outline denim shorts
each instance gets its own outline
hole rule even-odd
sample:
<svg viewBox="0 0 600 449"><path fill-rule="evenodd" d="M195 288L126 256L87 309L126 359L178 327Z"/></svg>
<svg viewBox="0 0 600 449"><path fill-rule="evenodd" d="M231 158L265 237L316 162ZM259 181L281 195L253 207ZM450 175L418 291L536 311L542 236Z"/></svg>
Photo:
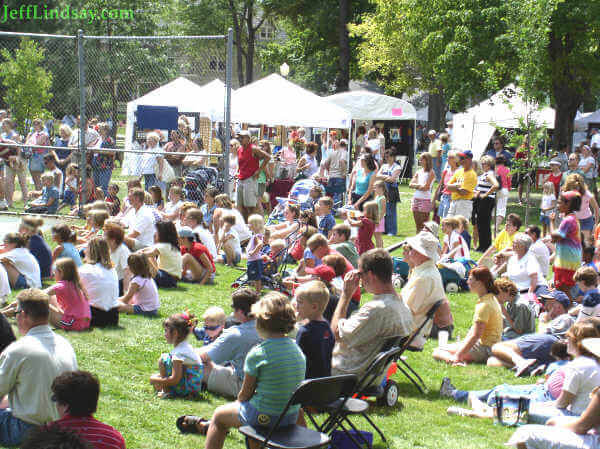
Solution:
<svg viewBox="0 0 600 449"><path fill-rule="evenodd" d="M10 408L5 409L0 409L0 445L5 446L16 446L20 444L29 430L36 426L25 422L13 416Z"/></svg>
<svg viewBox="0 0 600 449"><path fill-rule="evenodd" d="M550 224L550 217L546 215L542 214L540 214L540 223L544 225L549 226Z"/></svg>
<svg viewBox="0 0 600 449"><path fill-rule="evenodd" d="M326 188L326 192L328 195L339 194L343 194L346 189L346 182L344 178L329 178Z"/></svg>
<svg viewBox="0 0 600 449"><path fill-rule="evenodd" d="M263 269L263 262L259 259L260 260L247 261L247 277L249 281L257 281L262 279Z"/></svg>
<svg viewBox="0 0 600 449"><path fill-rule="evenodd" d="M594 226L594 216L587 217L589 218L579 220L580 226L581 231L588 230L593 230Z"/></svg>
<svg viewBox="0 0 600 449"><path fill-rule="evenodd" d="M177 279L169 273L161 269L159 269L154 279L156 283L157 287L168 288L175 288L177 285Z"/></svg>
<svg viewBox="0 0 600 449"><path fill-rule="evenodd" d="M25 278L22 274L19 274L17 278L16 282L14 286L15 289L25 289L29 288L29 286Z"/></svg>
<svg viewBox="0 0 600 449"><path fill-rule="evenodd" d="M35 172L44 172L45 168L44 159L44 154L34 153L33 153L29 161L29 170Z"/></svg>
<svg viewBox="0 0 600 449"><path fill-rule="evenodd" d="M142 315L148 317L154 317L158 316L158 310L146 311L142 310L141 306L137 305L133 305L133 308L134 314L138 315Z"/></svg>
<svg viewBox="0 0 600 449"><path fill-rule="evenodd" d="M259 412L255 407L251 405L249 401L240 402L239 411L239 419L242 425L248 425L254 427L258 426L267 428L275 426L280 415L270 415ZM297 422L298 414L297 412L292 412L283 417L279 425L283 427L295 424Z"/></svg>

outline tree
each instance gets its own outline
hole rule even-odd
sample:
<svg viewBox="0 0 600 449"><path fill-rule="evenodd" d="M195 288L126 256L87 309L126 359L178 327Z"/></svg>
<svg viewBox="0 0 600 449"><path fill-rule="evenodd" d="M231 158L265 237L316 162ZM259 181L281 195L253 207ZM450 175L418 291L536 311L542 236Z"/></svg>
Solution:
<svg viewBox="0 0 600 449"><path fill-rule="evenodd" d="M504 0L429 0L375 0L376 11L366 16L362 24L351 27L351 32L365 39L360 46L360 64L365 73L374 76L391 94L421 90L431 93L440 104L439 113L432 126L437 128L443 124L446 111L450 108L459 110L497 90L511 80L510 54L513 50L503 42L506 31L506 6Z"/></svg>
<svg viewBox="0 0 600 449"><path fill-rule="evenodd" d="M27 135L28 131L26 127L27 121L37 117L45 117L50 114L44 109L52 97L50 90L52 83L52 74L41 66L44 56L44 49L39 47L36 43L28 39L22 39L18 48L13 54L5 48L0 51L5 62L0 66L0 77L6 89L5 100L10 107L20 134Z"/></svg>
<svg viewBox="0 0 600 449"><path fill-rule="evenodd" d="M545 101L550 93L551 104L555 105L556 113L554 132L555 144L572 143L573 123L578 106L584 101L586 93L596 91L600 86L600 49L598 45L600 34L600 3L581 0L511 0L507 2L508 9L506 41L515 49L518 63L519 83L532 97Z"/></svg>

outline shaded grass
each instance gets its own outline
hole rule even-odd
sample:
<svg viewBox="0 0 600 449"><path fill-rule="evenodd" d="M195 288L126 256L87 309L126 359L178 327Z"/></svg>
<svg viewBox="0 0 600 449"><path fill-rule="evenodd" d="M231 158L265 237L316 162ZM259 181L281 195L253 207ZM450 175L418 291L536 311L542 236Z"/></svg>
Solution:
<svg viewBox="0 0 600 449"><path fill-rule="evenodd" d="M175 290L160 289L161 309L159 318L150 319L145 317L121 315L119 329L97 329L81 333L71 333L67 335L75 349L80 368L95 372L100 378L102 393L96 417L122 431L129 448L195 448L204 446L204 438L192 435L180 435L175 426L176 417L184 414L195 414L209 418L215 408L228 401L207 392L197 400L161 400L156 398L148 381L149 376L157 370L157 360L161 353L172 350L163 337L162 322L170 314L187 309L199 316L209 306L218 305L229 311L231 282L242 273L238 270L219 266L215 286L201 286L183 283ZM451 367L432 360L431 353L437 342L429 340L422 353L408 353L408 361L422 376L430 390L425 396L419 394L415 388L399 374L393 376L400 385L400 399L403 406L392 409L373 407L370 413L375 422L384 431L393 448L501 448L512 433L511 429L495 426L488 421L446 415L446 410L453 402L438 397L437 392L443 376L449 376L457 387L467 389L485 389L501 383L516 383L513 373L502 369L479 366ZM463 339L470 325L476 296L462 292L449 295L455 320L456 331ZM402 202L399 206L399 237L384 237L385 245L393 244L414 233L414 223L411 216L408 190L403 186ZM231 431L225 443L225 448L240 449L245 446L239 432ZM360 429L371 430L361 418L354 420ZM376 435L375 448L384 447ZM521 210L516 206L509 205L509 212ZM529 383L526 378L517 383ZM393 254L400 257L401 250ZM194 339L192 345L199 346Z"/></svg>

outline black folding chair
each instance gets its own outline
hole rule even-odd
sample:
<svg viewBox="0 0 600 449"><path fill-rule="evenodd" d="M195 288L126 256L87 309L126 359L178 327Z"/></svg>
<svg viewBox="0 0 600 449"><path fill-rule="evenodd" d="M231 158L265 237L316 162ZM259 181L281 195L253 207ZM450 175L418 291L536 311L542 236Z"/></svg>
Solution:
<svg viewBox="0 0 600 449"><path fill-rule="evenodd" d="M401 353L398 355L397 364L398 369L416 386L419 391L423 394L427 391L427 387L421 377L408 363L403 355L402 355L406 350L414 352L422 351L422 349L416 348L411 345L415 338L419 335L422 330L433 318L439 307L443 304L444 300L443 299L436 302L429 310L424 321L401 345Z"/></svg>
<svg viewBox="0 0 600 449"><path fill-rule="evenodd" d="M364 374L356 384L354 390L344 395L339 399L327 405L323 410L330 414L323 423L319 425L310 412L305 411L312 423L322 432L330 434L335 430L341 429L357 447L361 448L369 444L348 417L352 415L361 415L379 435L388 448L388 442L382 431L369 417L367 413L370 405L361 397L375 397L379 399L385 395L385 387L378 381L386 374L387 368L398 356L402 349L394 346L400 341L401 337L394 337L383 343L386 350L380 353L371 363ZM354 437L349 431L348 427L356 432Z"/></svg>
<svg viewBox="0 0 600 449"><path fill-rule="evenodd" d="M305 409L309 407L320 409L342 397L348 397L348 392L353 390L357 380L357 375L342 375L306 380L300 383L275 424L272 428L244 426L238 429L246 438L246 448L250 448L249 441L253 440L260 443L260 449L266 448L285 449L304 449L321 448L330 445L330 436L326 433L309 429L301 426L295 425L280 427L279 424L292 405L300 404ZM337 406L337 413L335 409L330 413L334 418L345 403L343 399Z"/></svg>

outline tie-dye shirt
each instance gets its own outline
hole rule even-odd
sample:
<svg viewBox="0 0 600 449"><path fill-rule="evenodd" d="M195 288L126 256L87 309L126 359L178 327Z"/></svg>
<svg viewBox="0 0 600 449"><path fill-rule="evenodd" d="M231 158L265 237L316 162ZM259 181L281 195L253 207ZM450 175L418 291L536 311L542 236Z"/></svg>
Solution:
<svg viewBox="0 0 600 449"><path fill-rule="evenodd" d="M563 219L557 232L563 238L556 243L556 257L554 263L555 278L557 277L564 283L568 285L574 285L574 282L571 283L567 281L566 277L571 276L578 269L581 264L582 254L582 246L580 238L580 228L579 223L574 214L569 214Z"/></svg>

